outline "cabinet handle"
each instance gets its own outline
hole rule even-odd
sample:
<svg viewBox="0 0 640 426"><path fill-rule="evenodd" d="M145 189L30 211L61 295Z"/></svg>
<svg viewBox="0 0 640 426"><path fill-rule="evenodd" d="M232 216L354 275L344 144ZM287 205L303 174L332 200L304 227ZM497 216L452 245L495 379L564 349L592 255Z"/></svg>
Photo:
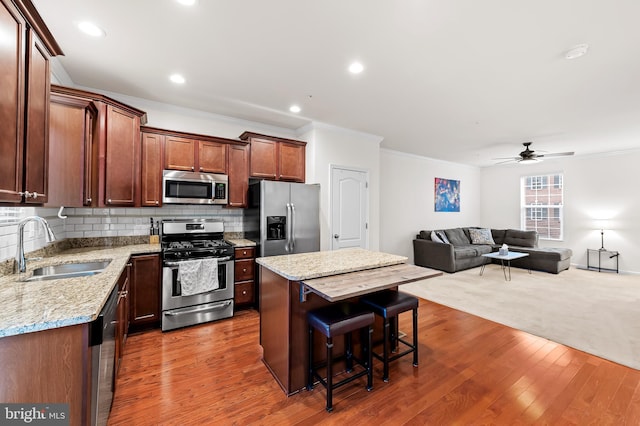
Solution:
<svg viewBox="0 0 640 426"><path fill-rule="evenodd" d="M111 198L110 200L109 198L107 201L108 204L111 204L112 202Z"/></svg>
<svg viewBox="0 0 640 426"><path fill-rule="evenodd" d="M193 171L196 169L192 166L191 169Z"/></svg>
<svg viewBox="0 0 640 426"><path fill-rule="evenodd" d="M159 201L155 201L155 205L159 205Z"/></svg>
<svg viewBox="0 0 640 426"><path fill-rule="evenodd" d="M91 203L92 202L92 198L87 198L86 201L87 203Z"/></svg>
<svg viewBox="0 0 640 426"><path fill-rule="evenodd" d="M36 199L39 195L44 195L42 194L38 194L38 193L34 191L31 195L32 198Z"/></svg>
<svg viewBox="0 0 640 426"><path fill-rule="evenodd" d="M202 172L203 170L202 166L201 168L200 166L199 171Z"/></svg>
<svg viewBox="0 0 640 426"><path fill-rule="evenodd" d="M247 254L246 249L244 252L243 250L243 255L246 255Z"/></svg>
<svg viewBox="0 0 640 426"><path fill-rule="evenodd" d="M243 272L247 272L247 269L245 268L243 268Z"/></svg>
<svg viewBox="0 0 640 426"><path fill-rule="evenodd" d="M245 295L247 294L247 291L245 290L243 290L242 294Z"/></svg>
<svg viewBox="0 0 640 426"><path fill-rule="evenodd" d="M19 192L18 195L23 196L25 196L25 198L29 198L31 195L32 194L28 191L23 191L25 192Z"/></svg>

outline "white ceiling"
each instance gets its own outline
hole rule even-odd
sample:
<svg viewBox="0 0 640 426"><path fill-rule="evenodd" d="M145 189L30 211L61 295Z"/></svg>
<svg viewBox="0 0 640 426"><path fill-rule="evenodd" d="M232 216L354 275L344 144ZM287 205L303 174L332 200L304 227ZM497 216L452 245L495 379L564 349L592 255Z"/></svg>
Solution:
<svg viewBox="0 0 640 426"><path fill-rule="evenodd" d="M579 155L640 148L640 0L321 0L200 0L196 7L187 8L171 0L32 0L66 55L59 60L75 84L295 129L313 121L321 122L382 136L382 147L449 161L484 166L496 163L492 158L513 156L522 150L521 142L534 141L532 148L539 152L575 151ZM107 32L106 38L96 39L80 34L73 23L91 19ZM567 49L588 42L589 54L574 60L563 59ZM346 71L352 60L359 60L366 66L363 73L355 77ZM176 71L184 75L187 83L178 87L167 80ZM303 109L298 115L287 110L294 103Z"/></svg>

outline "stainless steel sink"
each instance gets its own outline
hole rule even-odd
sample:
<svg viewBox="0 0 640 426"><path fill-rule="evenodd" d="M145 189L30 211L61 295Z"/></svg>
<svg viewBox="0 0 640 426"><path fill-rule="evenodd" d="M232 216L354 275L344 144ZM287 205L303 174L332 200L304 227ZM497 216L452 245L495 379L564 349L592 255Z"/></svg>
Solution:
<svg viewBox="0 0 640 426"><path fill-rule="evenodd" d="M106 261L77 263L61 264L38 268L33 271L33 276L27 279L26 281L38 281L60 279L95 275L100 273L112 262L108 260Z"/></svg>

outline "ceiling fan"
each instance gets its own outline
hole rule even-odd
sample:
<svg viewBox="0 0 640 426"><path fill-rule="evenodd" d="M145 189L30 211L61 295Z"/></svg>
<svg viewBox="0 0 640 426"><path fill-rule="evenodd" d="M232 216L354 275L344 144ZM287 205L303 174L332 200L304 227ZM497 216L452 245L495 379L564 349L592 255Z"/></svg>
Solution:
<svg viewBox="0 0 640 426"><path fill-rule="evenodd" d="M511 162L516 162L525 164L530 163L539 162L543 158L553 157L568 156L574 155L574 152L546 153L548 154L537 154L529 148L532 142L524 142L525 149L516 157L510 157L494 158L494 160L507 160L495 164L501 164Z"/></svg>

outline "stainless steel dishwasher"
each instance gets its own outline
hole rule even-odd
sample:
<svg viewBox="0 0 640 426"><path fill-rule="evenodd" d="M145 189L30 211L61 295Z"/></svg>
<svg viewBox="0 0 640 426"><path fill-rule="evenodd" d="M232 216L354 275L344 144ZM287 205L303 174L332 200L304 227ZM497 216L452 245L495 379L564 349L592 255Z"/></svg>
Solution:
<svg viewBox="0 0 640 426"><path fill-rule="evenodd" d="M113 398L114 382L115 350L115 329L118 294L117 286L110 295L97 319L91 323L90 332L90 346L92 346L91 400L91 425L98 426L106 425L110 411Z"/></svg>

